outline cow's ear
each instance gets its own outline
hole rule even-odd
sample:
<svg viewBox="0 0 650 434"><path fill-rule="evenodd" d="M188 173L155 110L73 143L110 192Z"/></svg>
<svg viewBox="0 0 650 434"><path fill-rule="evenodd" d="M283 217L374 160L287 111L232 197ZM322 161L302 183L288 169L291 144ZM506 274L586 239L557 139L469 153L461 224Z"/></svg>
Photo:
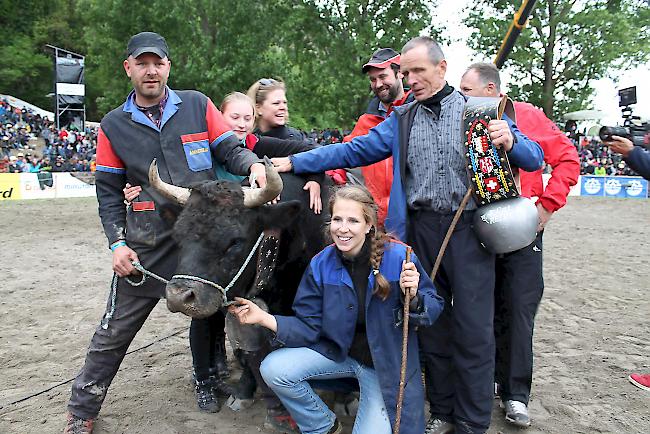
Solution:
<svg viewBox="0 0 650 434"><path fill-rule="evenodd" d="M260 208L262 208L261 213L262 224L265 229L270 228L276 228L283 229L288 227L294 223L300 212L302 206L300 201L295 200L271 205L265 205Z"/></svg>
<svg viewBox="0 0 650 434"><path fill-rule="evenodd" d="M161 205L159 213L165 223L169 224L169 227L173 227L180 214L183 208L177 205L167 203L169 204Z"/></svg>

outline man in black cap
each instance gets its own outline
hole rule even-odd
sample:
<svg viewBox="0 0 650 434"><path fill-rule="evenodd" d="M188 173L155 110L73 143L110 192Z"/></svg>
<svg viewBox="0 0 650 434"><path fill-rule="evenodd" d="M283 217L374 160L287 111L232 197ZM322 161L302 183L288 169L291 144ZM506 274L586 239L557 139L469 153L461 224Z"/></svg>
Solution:
<svg viewBox="0 0 650 434"><path fill-rule="evenodd" d="M400 71L400 54L391 48L381 48L373 53L372 57L362 68L362 72L368 76L371 89L375 95L370 101L366 111L358 120L352 132L344 138L344 142L351 141L354 137L366 135L370 129L382 122L389 116L395 106L399 106L414 100L410 90L405 91L402 81L403 77ZM379 224L383 225L387 212L392 180L392 156L379 162L360 168L366 186L371 193L378 206L378 216Z"/></svg>
<svg viewBox="0 0 650 434"><path fill-rule="evenodd" d="M171 236L171 227L161 218L160 211L171 203L151 188L147 176L150 163L156 157L161 177L165 182L186 187L196 182L214 180L213 159L223 164L229 172L241 175L254 174L261 187L266 183L264 165L252 152L242 147L210 99L197 91L173 91L167 85L171 65L167 43L161 35L144 31L132 37L127 45L127 57L123 64L125 72L132 82L133 90L122 105L109 113L102 119L97 144L96 187L101 221L113 256L113 270L118 278L107 304L106 312L91 341L83 368L73 383L68 409L68 423L63 433L90 434L109 387L131 342L152 310L164 294L165 285L154 279L147 279L142 285L134 287L124 278L135 272L132 261L136 261L157 275L170 279L176 267L178 248ZM140 194L127 211L122 191L128 180L130 184L143 186Z"/></svg>

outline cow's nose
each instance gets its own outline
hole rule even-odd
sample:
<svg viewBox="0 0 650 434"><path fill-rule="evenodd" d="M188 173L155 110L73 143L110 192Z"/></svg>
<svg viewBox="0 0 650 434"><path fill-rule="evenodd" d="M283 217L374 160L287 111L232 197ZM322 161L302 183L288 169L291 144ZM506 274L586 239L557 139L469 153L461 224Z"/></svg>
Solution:
<svg viewBox="0 0 650 434"><path fill-rule="evenodd" d="M168 284L166 289L166 293L167 303L168 307L171 312L175 312L182 311L184 307L193 303L196 299L196 295L193 289L173 284Z"/></svg>
<svg viewBox="0 0 650 434"><path fill-rule="evenodd" d="M180 298L182 303L187 304L189 304L193 302L196 297L192 289L186 289L180 293Z"/></svg>

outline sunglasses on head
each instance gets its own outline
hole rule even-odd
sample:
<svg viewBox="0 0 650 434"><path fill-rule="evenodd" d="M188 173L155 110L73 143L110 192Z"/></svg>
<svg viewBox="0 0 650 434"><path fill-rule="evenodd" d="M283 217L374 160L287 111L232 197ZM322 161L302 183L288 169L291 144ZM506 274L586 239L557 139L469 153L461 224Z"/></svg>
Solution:
<svg viewBox="0 0 650 434"><path fill-rule="evenodd" d="M274 79L268 78L263 78L259 80L258 83L263 86L268 86L274 84L276 81Z"/></svg>

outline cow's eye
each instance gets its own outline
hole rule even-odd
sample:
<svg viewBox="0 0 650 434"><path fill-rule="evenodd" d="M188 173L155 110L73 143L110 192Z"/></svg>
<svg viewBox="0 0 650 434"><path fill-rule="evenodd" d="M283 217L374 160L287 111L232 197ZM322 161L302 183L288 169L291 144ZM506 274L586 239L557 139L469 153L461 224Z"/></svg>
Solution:
<svg viewBox="0 0 650 434"><path fill-rule="evenodd" d="M241 238L236 238L231 240L226 249L226 251L228 251L232 249L241 247L243 245L243 241L245 241Z"/></svg>

